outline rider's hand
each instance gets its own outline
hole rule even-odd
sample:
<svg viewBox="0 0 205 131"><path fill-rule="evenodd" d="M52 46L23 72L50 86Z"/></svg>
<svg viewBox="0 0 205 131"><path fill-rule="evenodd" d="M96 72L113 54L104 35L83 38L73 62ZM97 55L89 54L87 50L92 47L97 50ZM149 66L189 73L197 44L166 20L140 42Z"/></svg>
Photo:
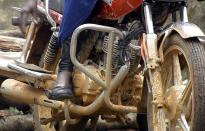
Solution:
<svg viewBox="0 0 205 131"><path fill-rule="evenodd" d="M39 15L37 8L37 0L29 0L22 8L22 10L20 16L20 20L19 18L20 25L19 25L22 32L23 33L27 32L26 31L26 25L28 18L28 17L30 14L35 18L33 19L38 19L38 13Z"/></svg>

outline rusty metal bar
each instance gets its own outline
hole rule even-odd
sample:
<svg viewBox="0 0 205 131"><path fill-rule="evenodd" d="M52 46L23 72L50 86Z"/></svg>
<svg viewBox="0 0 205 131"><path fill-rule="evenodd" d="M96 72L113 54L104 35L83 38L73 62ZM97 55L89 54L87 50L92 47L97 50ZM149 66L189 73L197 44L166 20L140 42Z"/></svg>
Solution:
<svg viewBox="0 0 205 131"><path fill-rule="evenodd" d="M75 107L74 106L79 109L77 110L84 114L90 113L95 110L91 107L97 108L92 105L96 105L99 109L100 106L97 104L95 103L98 103L102 105L102 100L103 98L105 102L108 107L112 110L127 112L137 112L137 108L135 107L130 107L119 105L114 105L110 100L110 96L112 92L116 89L118 84L125 78L128 72L129 68L129 66L128 65L122 66L120 70L113 80L111 80L111 76L112 76L111 72L112 58L112 54L113 42L116 34L117 35L121 37L119 38L123 38L123 36L122 32L117 29L110 27L92 24L86 24L82 25L75 30L72 36L70 52L71 59L73 63L79 70L83 72L89 77L95 81L101 86L104 87L105 91L104 90L105 94L103 96L103 93L98 97L96 101L95 101L89 106L88 106L91 110L92 111L88 112L85 110L88 108L79 106L73 105L69 107L73 107ZM77 38L78 36L83 30L92 30L104 32L108 32L110 36L109 40L108 49L107 59L106 76L106 82L103 81L94 76L80 63L78 61L76 57ZM78 114L79 113L75 110L73 110L74 111ZM72 109L70 108L71 112L72 112Z"/></svg>
<svg viewBox="0 0 205 131"><path fill-rule="evenodd" d="M115 36L114 32L112 32L109 34L108 49L106 63L106 75L105 73L106 77L106 84L107 88L105 89L109 89L110 87L111 82L112 78L112 70L111 72L112 64L112 59L113 45L114 40Z"/></svg>
<svg viewBox="0 0 205 131"><path fill-rule="evenodd" d="M70 116L69 110L68 106L70 102L69 100L65 100L64 103L64 112L66 121L66 125L72 124L76 124L80 122L81 119L80 118L78 119L72 119Z"/></svg>
<svg viewBox="0 0 205 131"><path fill-rule="evenodd" d="M104 92L102 92L93 103L87 106L82 106L76 105L72 103L69 103L68 107L71 113L73 113L85 116L90 115L94 113L100 109L104 104L104 100L103 102L104 96Z"/></svg>
<svg viewBox="0 0 205 131"><path fill-rule="evenodd" d="M76 56L77 40L78 36L82 31L87 30L93 30L102 32L106 32L108 33L113 32L121 38L123 38L123 33L119 30L115 28L111 27L98 25L94 24L86 24L79 26L73 33L71 41L70 53L71 59L73 63L79 70L83 72L89 77L102 87L105 89L106 87L106 83L102 80L96 77L90 72L89 71L85 66L78 61Z"/></svg>

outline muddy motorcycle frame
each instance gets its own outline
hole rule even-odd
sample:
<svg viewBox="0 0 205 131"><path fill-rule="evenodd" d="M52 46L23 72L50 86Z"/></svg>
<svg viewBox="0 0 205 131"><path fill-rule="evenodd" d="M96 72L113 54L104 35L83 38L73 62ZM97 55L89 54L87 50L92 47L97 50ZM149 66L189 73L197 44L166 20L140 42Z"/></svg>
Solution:
<svg viewBox="0 0 205 131"><path fill-rule="evenodd" d="M76 68L87 75L90 78L103 88L102 92L97 98L94 102L87 106L83 106L77 105L66 99L64 102L52 100L48 99L45 94L44 90L33 88L28 85L18 81L10 79L7 80L2 83L2 87L0 91L2 95L10 99L17 100L24 103L31 104L35 104L43 106L50 108L64 111L64 116L68 123L73 124L79 123L80 119L73 119L69 116L71 112L80 116L88 116L98 111L102 106L106 106L108 108L113 111L129 113L130 112L137 113L138 111L137 107L117 105L113 104L110 99L112 92L116 90L118 86L121 82L125 78L129 71L130 64L129 62L122 66L116 76L112 79L112 70L111 72L112 61L113 43L116 36L122 39L124 38L124 34L119 30L115 28L111 27L93 24L85 24L78 27L73 33L71 41L71 46L70 53L71 59ZM163 93L162 80L160 70L160 63L163 62L163 55L164 44L166 40L172 33L176 33L180 35L183 39L194 38L201 39L199 38L204 37L204 35L200 28L193 24L188 22L187 9L186 3L180 7L180 22L172 21L174 22L168 27L159 34L155 34L150 4L147 2L143 2L143 9L146 29L146 33L143 35L142 40L144 46L141 46L141 50L147 54L144 59L145 65L145 75L151 82L151 86L149 90L152 93L155 105L159 111L163 110L165 101L164 100ZM86 30L92 30L101 32L105 32L109 34L109 40L107 56L106 61L107 62L106 69L105 81L102 80L95 76L82 64L78 60L76 56L77 39L80 33ZM32 81L38 81L38 84L42 87L48 88L52 86L49 82L55 80L57 76L54 75L32 71L19 67L14 64L10 63L8 67L25 76ZM30 27L31 33L27 37L27 42L25 46L23 51L24 57L24 61L26 61L29 49L31 42L31 38L35 32L35 23L33 22ZM50 15L48 6L49 0L45 1L46 8L39 7L39 10L46 15L48 20L53 27L56 28L56 23ZM172 13L173 21L176 15ZM19 78L16 80L21 80L24 78ZM156 126L156 131L160 128Z"/></svg>

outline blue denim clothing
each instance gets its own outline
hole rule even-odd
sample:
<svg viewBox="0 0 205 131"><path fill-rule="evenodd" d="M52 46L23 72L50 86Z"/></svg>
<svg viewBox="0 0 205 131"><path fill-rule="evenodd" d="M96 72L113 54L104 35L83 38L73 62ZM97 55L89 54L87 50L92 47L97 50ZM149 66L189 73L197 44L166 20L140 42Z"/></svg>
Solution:
<svg viewBox="0 0 205 131"><path fill-rule="evenodd" d="M88 17L89 17L97 2L97 0L64 0L64 7L63 18L60 29L59 40L59 44L60 42L62 46L62 42L71 37L74 30L79 26L85 22Z"/></svg>
<svg viewBox="0 0 205 131"><path fill-rule="evenodd" d="M62 47L62 51L61 60L59 64L59 72L64 71L72 71L73 69L73 65L70 56L70 37L71 37L74 30L79 26L85 22L92 12L96 4L97 0L64 0L64 9L63 18L60 29L59 40L60 46Z"/></svg>

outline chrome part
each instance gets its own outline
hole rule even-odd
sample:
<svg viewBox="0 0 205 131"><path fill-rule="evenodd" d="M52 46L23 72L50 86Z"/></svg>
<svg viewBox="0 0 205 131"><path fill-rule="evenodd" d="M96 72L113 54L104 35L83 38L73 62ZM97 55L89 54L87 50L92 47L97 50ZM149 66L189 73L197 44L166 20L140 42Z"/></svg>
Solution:
<svg viewBox="0 0 205 131"><path fill-rule="evenodd" d="M148 4L145 4L144 9L145 20L146 28L146 40L148 56L147 64L147 68L154 69L158 66L159 61L158 57L157 42L157 36L158 35L154 34L154 29L152 17L151 8Z"/></svg>
<svg viewBox="0 0 205 131"><path fill-rule="evenodd" d="M52 17L50 15L49 0L44 0L45 6L46 15L48 20L53 27L56 27L56 24Z"/></svg>
<svg viewBox="0 0 205 131"><path fill-rule="evenodd" d="M147 68L152 69L154 69L160 65L158 64L160 60L159 60L158 56L157 43L157 35L155 34L148 34L146 35L146 39L147 43L146 41L147 46L148 56L147 64Z"/></svg>
<svg viewBox="0 0 205 131"><path fill-rule="evenodd" d="M89 70L85 68L83 64L82 64L77 60L76 53L77 42L77 38L80 33L85 30L93 30L102 32L106 32L110 33L113 32L121 38L123 38L124 37L122 32L119 30L115 28L104 26L93 24L86 24L79 26L73 33L71 41L70 53L71 59L74 65L78 68L79 68L79 70L83 72L93 80L97 82L96 83L100 85L101 87L106 88L106 85L104 81L100 79L95 77L94 75L93 77L93 74L89 72ZM114 44L112 43L108 43L112 45Z"/></svg>
<svg viewBox="0 0 205 131"><path fill-rule="evenodd" d="M147 34L153 34L154 32L154 28L152 19L152 15L150 7L147 3L144 7L144 9L145 21Z"/></svg>
<svg viewBox="0 0 205 131"><path fill-rule="evenodd" d="M180 126L183 130L184 131L190 131L190 128L187 122L184 114L182 114L180 118L179 117L178 122Z"/></svg>
<svg viewBox="0 0 205 131"><path fill-rule="evenodd" d="M109 35L109 39L108 44L109 42L108 46L108 50L106 62L106 73L105 77L106 85L105 95L106 97L107 89L110 89L111 88L110 85L111 87L110 83L111 85L112 74L111 70L112 66L112 59L113 47L112 43L114 43L114 39L115 35L114 32L111 32ZM105 103L108 105L106 102L107 102L105 99Z"/></svg>
<svg viewBox="0 0 205 131"><path fill-rule="evenodd" d="M32 77L39 79L53 79L53 75L50 74L37 72L26 69L16 65L12 63L9 63L8 66L9 68L16 71L26 75Z"/></svg>
<svg viewBox="0 0 205 131"><path fill-rule="evenodd" d="M188 16L187 7L185 6L183 6L180 11L180 15L182 22L188 22Z"/></svg>
<svg viewBox="0 0 205 131"><path fill-rule="evenodd" d="M83 114L92 113L93 111L97 111L103 104L103 99L108 107L112 110L116 111L129 112L137 112L137 108L135 107L124 106L116 105L112 104L110 100L110 95L117 87L127 74L129 70L129 63L121 67L119 71L115 77L111 81L111 74L112 76L111 70L112 58L113 42L116 34L118 37L123 38L123 36L122 32L115 28L104 26L92 24L85 24L80 26L74 31L74 32L72 36L71 43L70 53L71 59L73 63L78 69L84 73L98 84L106 90L93 102L93 103L86 107L79 106L75 105L70 105L69 108L71 111L77 114ZM109 33L110 37L109 39L107 59L106 79L106 81L105 82L100 79L96 77L82 64L77 60L76 56L77 38L80 33L85 30L92 30ZM90 112L87 108L91 108ZM97 106L93 106L96 105L97 103Z"/></svg>

